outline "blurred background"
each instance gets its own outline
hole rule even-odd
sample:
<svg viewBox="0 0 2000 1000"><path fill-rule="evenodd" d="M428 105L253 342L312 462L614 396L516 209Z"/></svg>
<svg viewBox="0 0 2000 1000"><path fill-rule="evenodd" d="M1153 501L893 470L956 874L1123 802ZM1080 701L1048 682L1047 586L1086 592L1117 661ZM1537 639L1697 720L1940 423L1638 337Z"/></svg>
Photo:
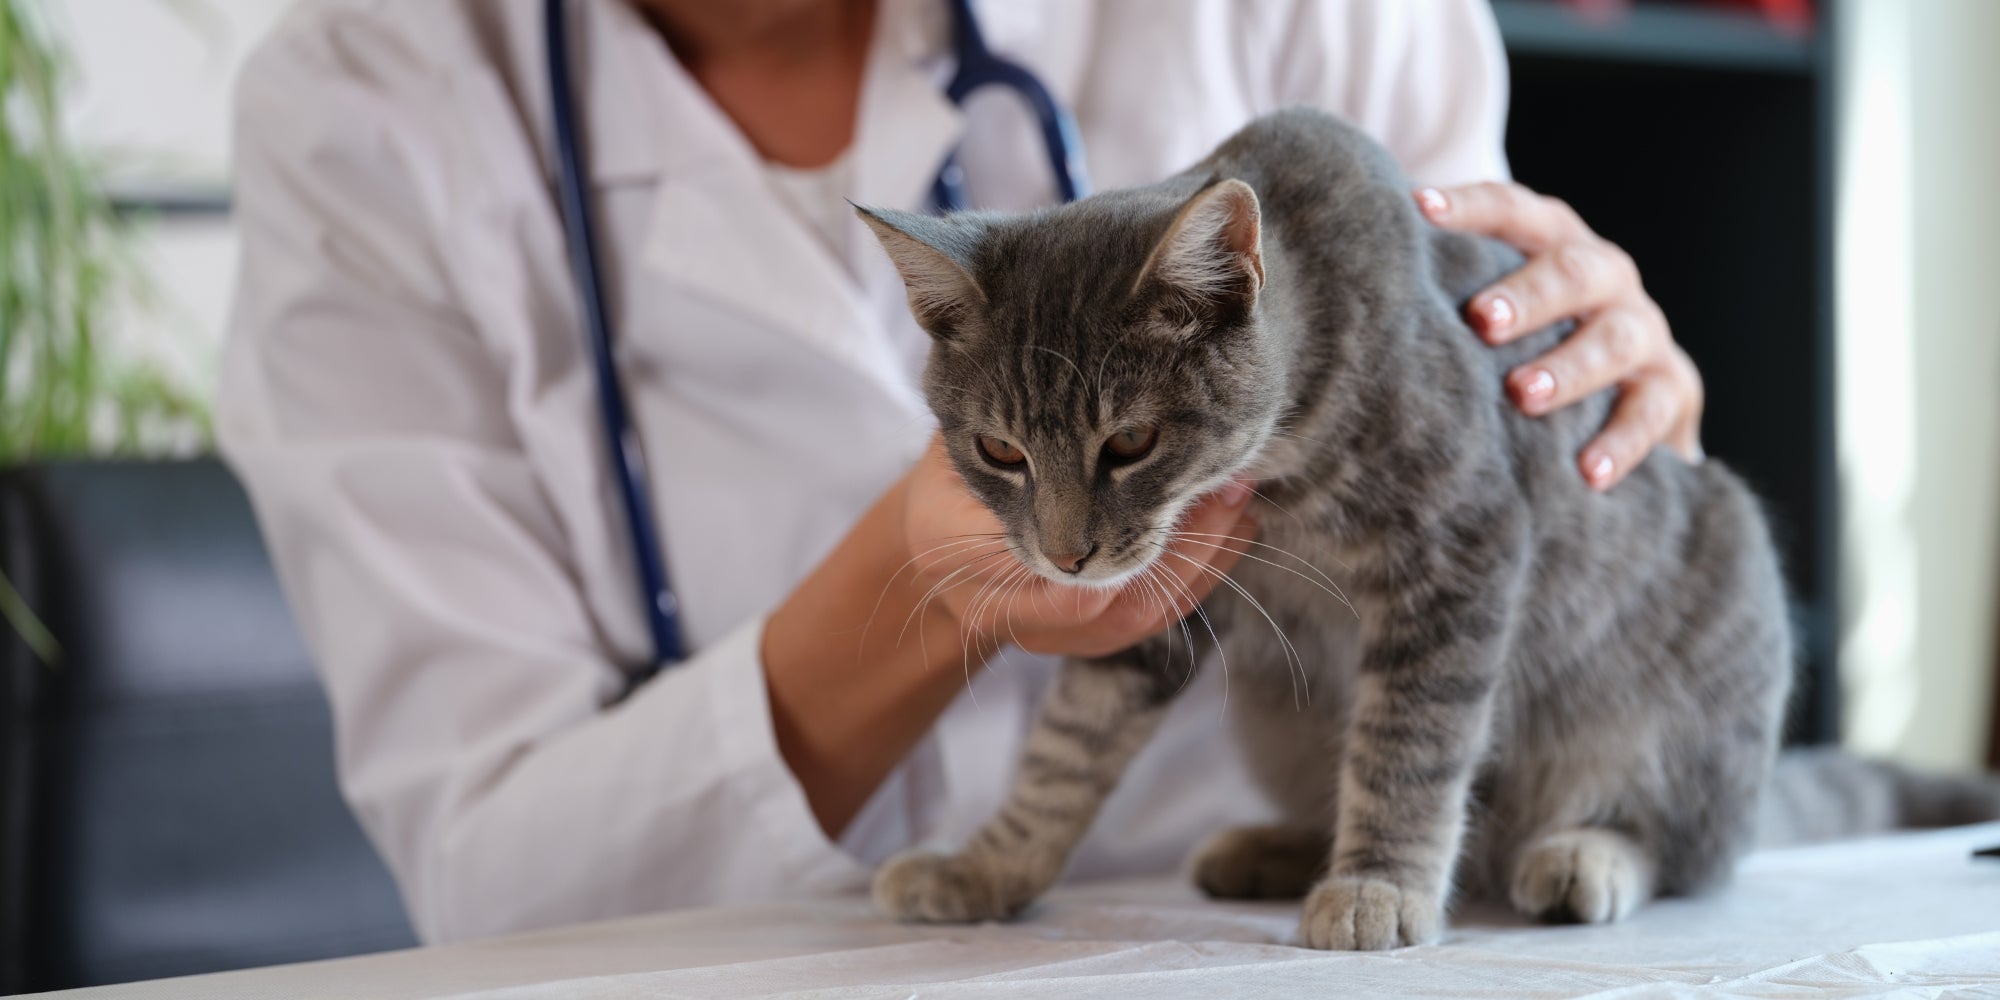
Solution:
<svg viewBox="0 0 2000 1000"><path fill-rule="evenodd" d="M229 194L229 95L235 67L290 0L0 0L0 587L0 992L157 976L356 952L412 943L389 882L335 794L325 707L264 559L246 503L208 450L207 408L235 270ZM1944 768L2000 767L2000 586L2000 211L2000 4L1989 0L1770 0L1738 2L1492 0L1513 68L1509 155L1522 182L1570 201L1601 233L1628 249L1708 380L1707 448L1744 472L1767 497L1787 555L1805 661L1791 736Z"/></svg>

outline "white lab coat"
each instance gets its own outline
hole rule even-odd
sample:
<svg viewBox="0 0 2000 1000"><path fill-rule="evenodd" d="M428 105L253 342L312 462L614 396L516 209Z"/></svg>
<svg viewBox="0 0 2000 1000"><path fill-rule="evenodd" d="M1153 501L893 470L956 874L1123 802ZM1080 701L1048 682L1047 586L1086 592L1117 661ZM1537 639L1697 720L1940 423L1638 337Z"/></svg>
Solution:
<svg viewBox="0 0 2000 1000"><path fill-rule="evenodd" d="M774 744L759 656L762 619L920 452L932 425L915 385L927 342L907 316L897 275L856 223L843 261L774 198L756 155L631 8L616 0L582 2L572 33L617 346L693 657L619 702L623 669L649 651L623 521L610 483L550 176L538 0L349 0L304 3L252 57L238 88L237 204L245 249L219 407L223 449L245 482L335 710L342 788L397 877L422 938L437 941L671 907L858 889L881 858L920 839L962 839L997 806L1050 663L1015 653L988 666L836 844L824 838ZM1382 138L1420 180L1442 183L1501 176L1505 71L1483 0L1009 0L981 5L988 41L1029 65L1074 113L1099 188L1150 182L1187 165L1255 114L1300 101L1338 111ZM853 201L922 209L939 160L961 138L977 202L996 208L1048 203L1052 187L1039 138L1008 97L954 109L938 89L948 67L942 3L881 0L854 145ZM1230 744L1212 670L1140 757L1079 853L1074 875L1166 870L1218 825L1263 814Z"/></svg>

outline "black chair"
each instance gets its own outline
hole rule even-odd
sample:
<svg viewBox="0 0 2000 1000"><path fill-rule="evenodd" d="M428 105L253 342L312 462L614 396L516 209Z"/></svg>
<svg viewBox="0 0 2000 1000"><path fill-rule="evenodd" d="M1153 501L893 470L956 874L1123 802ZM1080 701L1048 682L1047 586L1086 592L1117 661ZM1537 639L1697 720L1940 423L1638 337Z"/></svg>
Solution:
<svg viewBox="0 0 2000 1000"><path fill-rule="evenodd" d="M322 958L413 945L414 938L389 875L336 792L328 707L270 567L246 498L229 472L216 462L57 461L0 474L0 568L62 644L54 666L38 661L14 629L0 622L0 719L0 992L53 989Z"/></svg>

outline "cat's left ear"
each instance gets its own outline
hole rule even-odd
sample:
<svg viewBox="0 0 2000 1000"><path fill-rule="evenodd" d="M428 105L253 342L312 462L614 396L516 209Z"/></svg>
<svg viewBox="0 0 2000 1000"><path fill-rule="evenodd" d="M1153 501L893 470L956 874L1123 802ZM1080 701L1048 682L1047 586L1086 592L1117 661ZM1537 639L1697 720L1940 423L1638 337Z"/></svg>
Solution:
<svg viewBox="0 0 2000 1000"><path fill-rule="evenodd" d="M1211 329L1233 326L1247 318L1264 281L1260 236L1261 216L1256 192L1244 181L1232 178L1210 184L1188 201L1181 209L1143 267L1134 288L1134 295L1154 295L1173 322Z"/></svg>
<svg viewBox="0 0 2000 1000"><path fill-rule="evenodd" d="M972 251L983 231L962 217L935 217L855 205L858 216L867 223L895 265L905 283L910 307L920 326L942 342L964 338L977 308L986 304L986 296L971 274Z"/></svg>

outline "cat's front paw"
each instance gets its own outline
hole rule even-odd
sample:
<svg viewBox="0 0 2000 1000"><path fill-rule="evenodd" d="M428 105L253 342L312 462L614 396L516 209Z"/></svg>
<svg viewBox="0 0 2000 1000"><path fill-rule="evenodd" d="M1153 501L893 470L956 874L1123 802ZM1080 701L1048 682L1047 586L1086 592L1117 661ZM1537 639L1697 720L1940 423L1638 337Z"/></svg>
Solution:
<svg viewBox="0 0 2000 1000"><path fill-rule="evenodd" d="M1315 887L1304 904L1299 935L1304 946L1325 950L1380 950L1432 942L1439 937L1444 922L1441 902L1434 894L1405 888L1387 880L1353 876L1331 876Z"/></svg>
<svg viewBox="0 0 2000 1000"><path fill-rule="evenodd" d="M873 896L882 911L900 921L915 922L961 923L1010 918L1031 900L1010 891L1003 874L974 856L914 850L895 855L878 871L873 884Z"/></svg>

